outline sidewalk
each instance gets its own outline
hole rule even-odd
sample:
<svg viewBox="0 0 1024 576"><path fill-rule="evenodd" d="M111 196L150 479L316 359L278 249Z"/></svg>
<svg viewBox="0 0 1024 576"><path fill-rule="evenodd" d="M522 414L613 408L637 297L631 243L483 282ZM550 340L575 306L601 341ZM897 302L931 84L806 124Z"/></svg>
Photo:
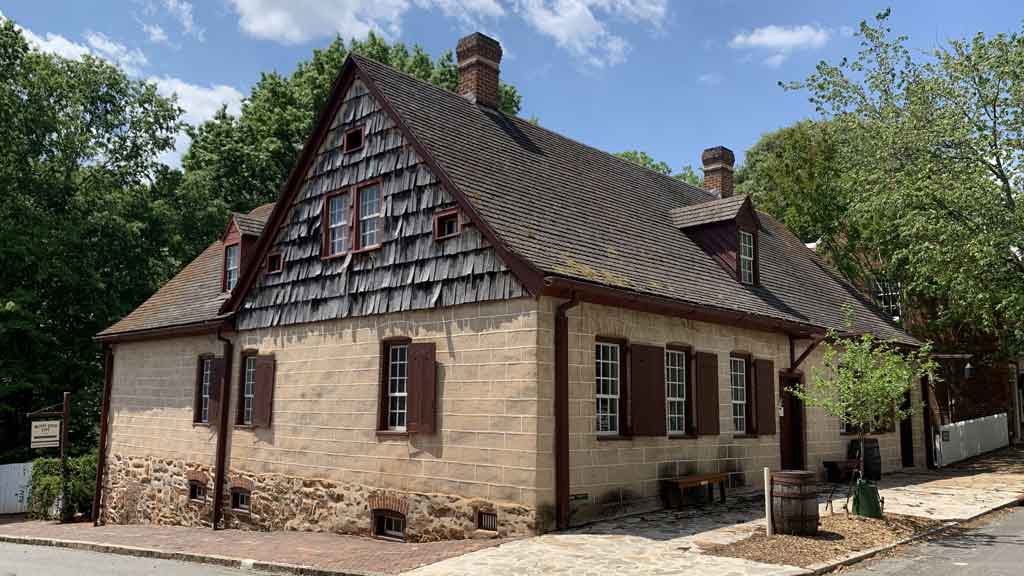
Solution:
<svg viewBox="0 0 1024 576"><path fill-rule="evenodd" d="M309 574L347 574L352 575L408 573L415 576L515 576L537 574L661 574L700 573L711 575L784 576L809 573L803 569L703 554L702 547L742 540L764 527L761 491L733 491L727 504L658 512L602 522L564 532L512 541L468 540L420 544L395 543L367 538L320 533L288 532L215 531L171 526L134 525L93 527L89 524L62 525L36 521L0 523L0 540L74 547ZM1013 503L1024 495L1024 449L1008 449L939 471L915 471L888 475L879 483L886 511L943 520L965 520ZM845 494L833 497L840 511Z"/></svg>

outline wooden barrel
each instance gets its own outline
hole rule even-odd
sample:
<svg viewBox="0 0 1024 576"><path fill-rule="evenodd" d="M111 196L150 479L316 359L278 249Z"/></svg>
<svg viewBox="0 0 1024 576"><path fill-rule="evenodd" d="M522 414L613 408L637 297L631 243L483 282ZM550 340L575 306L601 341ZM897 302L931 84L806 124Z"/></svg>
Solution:
<svg viewBox="0 0 1024 576"><path fill-rule="evenodd" d="M802 535L815 535L818 530L819 519L815 476L813 472L803 471L780 471L772 473L772 515L775 532L779 534Z"/></svg>

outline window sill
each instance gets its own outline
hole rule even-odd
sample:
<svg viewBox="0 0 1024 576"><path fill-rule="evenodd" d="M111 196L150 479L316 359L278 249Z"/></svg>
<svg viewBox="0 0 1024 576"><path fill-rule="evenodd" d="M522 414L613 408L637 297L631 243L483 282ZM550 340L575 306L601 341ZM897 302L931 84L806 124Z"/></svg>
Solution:
<svg viewBox="0 0 1024 576"><path fill-rule="evenodd" d="M693 439L697 439L699 436L695 434L676 433L667 435L668 439L677 439L682 440Z"/></svg>
<svg viewBox="0 0 1024 576"><path fill-rule="evenodd" d="M257 428L252 424L242 424L236 423L232 426L236 429L251 430Z"/></svg>
<svg viewBox="0 0 1024 576"><path fill-rule="evenodd" d="M377 430L375 435L379 437L392 438L400 438L407 437L411 434L407 431L385 430Z"/></svg>
<svg viewBox="0 0 1024 576"><path fill-rule="evenodd" d="M735 434L733 435L733 439L755 439L759 438L759 434L752 434L745 433L741 434Z"/></svg>
<svg viewBox="0 0 1024 576"><path fill-rule="evenodd" d="M634 437L626 435L610 435L596 434L596 439L603 442L606 441L610 442L621 441L632 441Z"/></svg>
<svg viewBox="0 0 1024 576"><path fill-rule="evenodd" d="M208 422L203 422L193 421L192 425L193 427L197 427L210 428L211 424Z"/></svg>
<svg viewBox="0 0 1024 576"><path fill-rule="evenodd" d="M382 246L381 242L371 246L350 251L353 255L366 253L373 252L379 250Z"/></svg>

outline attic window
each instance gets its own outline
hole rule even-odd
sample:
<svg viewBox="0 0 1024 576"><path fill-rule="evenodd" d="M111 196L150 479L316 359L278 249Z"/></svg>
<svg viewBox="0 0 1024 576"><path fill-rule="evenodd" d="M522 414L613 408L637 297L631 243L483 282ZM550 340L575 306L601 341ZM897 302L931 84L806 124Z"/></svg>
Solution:
<svg viewBox="0 0 1024 576"><path fill-rule="evenodd" d="M459 214L456 208L435 214L434 221L434 236L435 240L441 240L458 236L461 232L461 223Z"/></svg>
<svg viewBox="0 0 1024 576"><path fill-rule="evenodd" d="M755 259L756 255L755 248L755 242L753 234L747 231L739 230L739 271L740 281L745 284L754 284L755 280Z"/></svg>
<svg viewBox="0 0 1024 576"><path fill-rule="evenodd" d="M364 136L363 131L363 127L360 126L349 130L344 133L343 140L343 150L345 154L359 150L363 147Z"/></svg>
<svg viewBox="0 0 1024 576"><path fill-rule="evenodd" d="M279 252L268 254L267 259L266 273L273 274L280 273L283 269L283 255Z"/></svg>
<svg viewBox="0 0 1024 576"><path fill-rule="evenodd" d="M233 289L237 283L239 274L239 264L240 244L236 243L225 247L224 260L224 290L229 291Z"/></svg>

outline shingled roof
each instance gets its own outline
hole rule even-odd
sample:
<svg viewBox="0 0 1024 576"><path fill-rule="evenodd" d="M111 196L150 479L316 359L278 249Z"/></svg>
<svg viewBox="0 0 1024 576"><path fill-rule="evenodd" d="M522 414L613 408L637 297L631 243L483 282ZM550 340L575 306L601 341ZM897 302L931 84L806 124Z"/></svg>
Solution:
<svg viewBox="0 0 1024 576"><path fill-rule="evenodd" d="M197 324L218 320L222 317L217 311L228 295L221 290L223 244L219 239L214 242L148 299L121 320L99 333L97 337L101 339L108 337ZM243 219L249 230L257 228L255 235L260 233L266 220L275 204L265 204L246 214L236 214L235 218L241 228Z"/></svg>
<svg viewBox="0 0 1024 576"><path fill-rule="evenodd" d="M250 235L259 236L262 232L266 219L270 212L262 217L263 218L241 213L233 213L232 217L238 228L240 233L244 235Z"/></svg>
<svg viewBox="0 0 1024 576"><path fill-rule="evenodd" d="M700 306L818 327L845 329L845 307L852 311L852 329L914 345L920 343L899 328L780 223L760 212L760 285L743 286L673 223L672 210L713 202L716 197L707 192L570 139L519 118L508 116L364 57L353 54L350 58L446 175L511 251L548 276L569 278Z"/></svg>
<svg viewBox="0 0 1024 576"><path fill-rule="evenodd" d="M733 196L699 203L670 210L669 215L673 226L682 229L695 227L735 219L748 200L748 196Z"/></svg>

